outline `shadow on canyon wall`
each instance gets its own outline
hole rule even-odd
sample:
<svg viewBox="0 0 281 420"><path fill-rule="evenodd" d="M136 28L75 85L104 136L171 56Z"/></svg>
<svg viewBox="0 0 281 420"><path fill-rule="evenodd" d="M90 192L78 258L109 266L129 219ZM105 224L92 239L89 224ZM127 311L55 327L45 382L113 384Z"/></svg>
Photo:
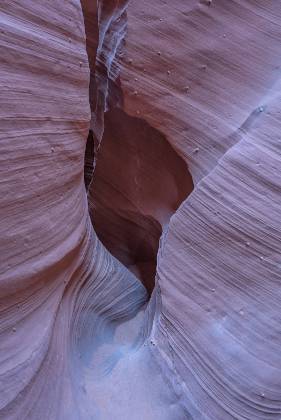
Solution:
<svg viewBox="0 0 281 420"><path fill-rule="evenodd" d="M105 114L105 125L104 134L96 158L96 164L91 184L88 193L90 214L94 228L99 238L108 250L140 279L150 295L154 287L159 239L172 214L193 190L193 183L191 175L185 162L171 146L163 134L150 126L147 122L139 118L128 116L123 110L116 108ZM93 135L89 134L86 155L93 152ZM85 161L85 177L90 163L86 156ZM85 184L89 185L89 177Z"/></svg>

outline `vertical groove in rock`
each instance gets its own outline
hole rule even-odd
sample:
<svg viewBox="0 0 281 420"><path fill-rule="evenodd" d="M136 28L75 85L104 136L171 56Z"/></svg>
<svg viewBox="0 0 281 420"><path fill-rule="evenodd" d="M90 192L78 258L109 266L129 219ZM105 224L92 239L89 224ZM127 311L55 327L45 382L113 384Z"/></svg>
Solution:
<svg viewBox="0 0 281 420"><path fill-rule="evenodd" d="M81 3L84 16L86 37L86 46L89 59L90 73L89 98L91 110L91 121L90 125L91 131L88 141L92 136L93 146L89 146L86 150L87 170L88 177L90 177L90 171L89 162L93 162L92 174L95 166L95 161L102 138L104 130L104 113L112 107L118 106L122 105L122 94L120 88L118 58L122 52L127 24L126 8L129 0L118 1L114 0L107 1L101 0L94 2L87 0L81 0Z"/></svg>

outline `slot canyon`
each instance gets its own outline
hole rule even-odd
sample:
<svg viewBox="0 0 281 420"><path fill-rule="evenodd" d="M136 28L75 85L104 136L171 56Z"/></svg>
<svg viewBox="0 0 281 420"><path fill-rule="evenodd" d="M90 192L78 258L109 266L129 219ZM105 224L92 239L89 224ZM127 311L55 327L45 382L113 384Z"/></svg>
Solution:
<svg viewBox="0 0 281 420"><path fill-rule="evenodd" d="M281 4L279 0L0 0L0 289L0 420L281 420Z"/></svg>

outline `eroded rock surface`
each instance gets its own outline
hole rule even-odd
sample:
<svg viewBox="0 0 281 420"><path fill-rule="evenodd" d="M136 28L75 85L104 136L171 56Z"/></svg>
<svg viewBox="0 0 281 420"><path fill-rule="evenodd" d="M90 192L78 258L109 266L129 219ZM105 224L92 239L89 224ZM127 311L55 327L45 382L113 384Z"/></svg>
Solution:
<svg viewBox="0 0 281 420"><path fill-rule="evenodd" d="M18 2L2 1L0 13L1 91L0 126L0 201L0 419L95 419L172 420L281 419L280 295L281 267L281 162L280 119L281 77L281 9L278 1L262 0L165 1L159 0L50 1L22 0Z"/></svg>

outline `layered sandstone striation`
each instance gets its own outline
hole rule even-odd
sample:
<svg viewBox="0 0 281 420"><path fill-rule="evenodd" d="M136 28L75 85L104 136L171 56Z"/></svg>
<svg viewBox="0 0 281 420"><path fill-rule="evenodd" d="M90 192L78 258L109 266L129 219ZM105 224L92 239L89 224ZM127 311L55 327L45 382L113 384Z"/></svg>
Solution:
<svg viewBox="0 0 281 420"><path fill-rule="evenodd" d="M262 0L164 1L70 0L66 2L23 0L14 2L2 1L0 12L1 85L0 280L0 419L93 419L174 420L281 419L280 297L281 256L281 119L281 9L278 1Z"/></svg>

